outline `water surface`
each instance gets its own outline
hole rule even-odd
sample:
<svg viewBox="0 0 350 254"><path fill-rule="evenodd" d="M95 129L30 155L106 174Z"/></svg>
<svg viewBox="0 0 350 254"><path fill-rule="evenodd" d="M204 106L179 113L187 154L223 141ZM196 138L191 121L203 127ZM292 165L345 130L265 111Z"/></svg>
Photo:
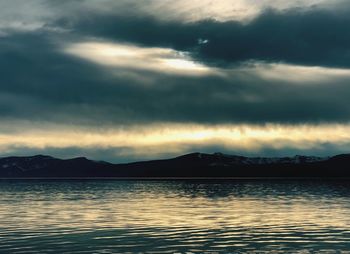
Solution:
<svg viewBox="0 0 350 254"><path fill-rule="evenodd" d="M0 181L0 253L350 253L350 183L344 182L296 181L241 181L219 182L184 181L32 181Z"/></svg>

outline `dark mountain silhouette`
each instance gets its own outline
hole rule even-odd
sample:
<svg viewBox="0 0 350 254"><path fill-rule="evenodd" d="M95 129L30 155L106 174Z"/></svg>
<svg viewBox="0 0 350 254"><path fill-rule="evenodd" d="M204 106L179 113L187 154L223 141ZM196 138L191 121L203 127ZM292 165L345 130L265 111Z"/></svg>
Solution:
<svg viewBox="0 0 350 254"><path fill-rule="evenodd" d="M95 161L89 160L83 157L64 160L42 155L27 157L8 157L0 159L0 177L3 178L73 178L122 177L128 178L137 177L155 178L178 177L192 177L196 178L205 177L319 177L323 178L332 177L350 177L350 154L339 155L332 157L322 157L300 156L275 158L253 157L249 157L226 155L219 153L211 154L193 153L170 159L147 161L124 164L113 164L105 162Z"/></svg>

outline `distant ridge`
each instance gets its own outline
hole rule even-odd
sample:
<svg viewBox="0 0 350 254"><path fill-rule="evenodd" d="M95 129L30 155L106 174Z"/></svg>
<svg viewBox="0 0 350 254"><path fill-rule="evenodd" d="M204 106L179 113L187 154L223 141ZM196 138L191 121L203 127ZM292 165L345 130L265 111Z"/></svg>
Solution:
<svg viewBox="0 0 350 254"><path fill-rule="evenodd" d="M148 178L214 178L237 177L271 178L276 177L280 178L297 177L315 177L319 178L340 177L350 177L350 154L344 154L330 157L301 156L272 158L264 157L248 157L232 155L228 155L220 153L209 154L201 153L192 153L169 159L146 161L123 164L116 164L100 161L95 161L82 157L63 160L44 155L40 155L24 157L10 157L0 158L0 178L103 178L107 177L133 178L137 177Z"/></svg>

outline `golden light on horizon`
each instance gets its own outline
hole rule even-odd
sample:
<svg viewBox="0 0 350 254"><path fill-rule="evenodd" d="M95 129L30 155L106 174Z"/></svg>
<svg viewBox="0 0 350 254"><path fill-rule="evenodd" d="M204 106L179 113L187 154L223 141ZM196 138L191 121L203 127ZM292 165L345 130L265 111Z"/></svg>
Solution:
<svg viewBox="0 0 350 254"><path fill-rule="evenodd" d="M313 125L278 125L274 124L262 125L209 125L187 124L157 124L159 125L135 126L128 128L113 129L113 128L100 130L92 129L79 129L79 127L72 127L61 128L57 126L44 129L27 131L19 135L9 133L0 135L0 151L4 151L12 147L26 147L44 149L48 147L65 148L69 147L98 148L128 147L132 149L135 154L150 153L154 156L158 153L162 152L165 148L169 151L180 153L187 147L192 146L218 145L233 150L259 151L265 147L269 147L277 149L288 147L300 149L309 149L316 148L323 143L336 143L340 145L350 142L350 125L345 124Z"/></svg>

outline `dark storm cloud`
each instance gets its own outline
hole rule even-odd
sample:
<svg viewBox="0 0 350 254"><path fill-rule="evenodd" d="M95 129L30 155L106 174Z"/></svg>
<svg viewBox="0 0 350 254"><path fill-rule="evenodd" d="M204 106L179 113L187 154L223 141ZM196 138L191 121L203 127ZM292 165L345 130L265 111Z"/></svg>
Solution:
<svg viewBox="0 0 350 254"><path fill-rule="evenodd" d="M92 14L85 18L61 19L56 25L71 29L78 33L140 44L150 46L160 46L171 47L175 49L189 51L200 60L213 64L228 65L251 60L261 60L271 62L286 62L295 64L340 67L350 67L350 32L348 28L350 24L350 7L348 3L344 3L342 10L337 12L318 8L305 9L292 9L283 11L267 10L248 23L234 21L220 22L212 20L207 20L195 22L162 21L152 17L143 16L99 15ZM200 39L209 41L205 44L198 43Z"/></svg>
<svg viewBox="0 0 350 254"><path fill-rule="evenodd" d="M113 71L108 67L96 65L65 54L61 46L70 42L89 40L113 40L133 43L145 46L162 46L191 52L194 57L207 63L228 65L240 63L250 60L263 60L271 62L286 62L310 65L337 66L348 66L350 62L350 33L348 27L350 20L348 9L344 8L342 12L336 14L330 11L316 9L304 10L297 9L280 12L271 10L265 12L247 24L234 21L218 22L212 20L193 22L162 21L144 16L118 16L89 13L88 18L83 18L83 15L72 18L66 17L45 26L67 29L63 32L42 30L20 33L16 32L0 38L0 68L2 72L0 88L0 117L8 119L22 119L77 123L86 123L90 125L108 125L155 122L242 123L264 123L268 122L287 123L348 122L350 113L348 79L334 77L332 80L320 80L320 85L296 85L286 80L279 81L264 79L252 73L245 75L232 75L228 77L215 76L184 76L145 71L137 71L121 67ZM130 72L137 73L140 78L136 79L124 74ZM143 84L143 77L153 80L151 85ZM209 42L198 44L200 38ZM242 65L234 65L238 68Z"/></svg>
<svg viewBox="0 0 350 254"><path fill-rule="evenodd" d="M23 119L85 124L99 126L121 124L158 122L239 123L261 123L272 122L285 123L326 122L348 122L350 113L348 79L334 79L330 81L320 81L321 85L297 85L282 81L266 80L253 75L232 75L228 77L214 76L182 76L146 71L137 73L142 77L152 79L152 85L144 85L141 79L134 79L122 73L133 70L118 69L117 74L110 69L86 62L62 53L57 44L58 38L48 33L39 32L35 34L15 34L2 39L0 43L0 68L2 72L0 90L0 118L5 119Z"/></svg>

